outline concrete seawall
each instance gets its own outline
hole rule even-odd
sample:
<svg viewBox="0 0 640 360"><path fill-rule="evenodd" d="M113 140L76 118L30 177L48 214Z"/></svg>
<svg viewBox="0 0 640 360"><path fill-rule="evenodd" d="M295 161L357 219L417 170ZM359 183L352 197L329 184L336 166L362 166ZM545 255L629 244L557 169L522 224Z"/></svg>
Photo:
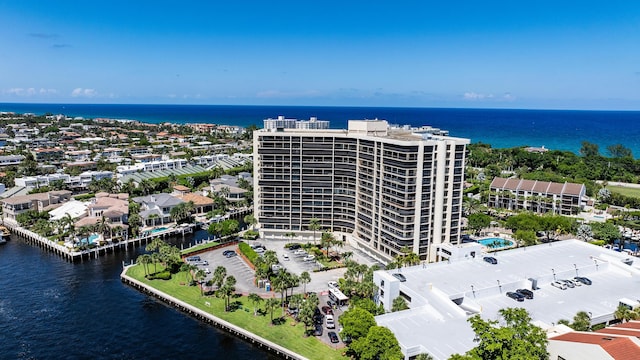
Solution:
<svg viewBox="0 0 640 360"><path fill-rule="evenodd" d="M270 352L284 359L308 360L305 357L259 336L193 306L126 275L127 267L125 267L121 274L121 278L122 282L138 290L147 295L152 296L181 311L195 317L204 322L212 325L233 335L245 340Z"/></svg>

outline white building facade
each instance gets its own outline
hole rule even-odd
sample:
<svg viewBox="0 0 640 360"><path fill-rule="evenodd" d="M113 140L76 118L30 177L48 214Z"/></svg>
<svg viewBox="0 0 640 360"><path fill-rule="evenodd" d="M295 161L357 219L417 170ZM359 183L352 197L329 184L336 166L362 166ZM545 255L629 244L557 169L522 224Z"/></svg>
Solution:
<svg viewBox="0 0 640 360"><path fill-rule="evenodd" d="M384 262L391 261L405 246L425 260L436 260L435 245L459 241L461 229L462 197L467 139L427 134L414 134L411 130L391 129L384 120L350 120L348 130L267 129L254 132L254 194L255 214L264 237L278 237L291 232L308 235L314 232L308 227L312 219L318 219L322 230L332 231L337 238L350 243Z"/></svg>

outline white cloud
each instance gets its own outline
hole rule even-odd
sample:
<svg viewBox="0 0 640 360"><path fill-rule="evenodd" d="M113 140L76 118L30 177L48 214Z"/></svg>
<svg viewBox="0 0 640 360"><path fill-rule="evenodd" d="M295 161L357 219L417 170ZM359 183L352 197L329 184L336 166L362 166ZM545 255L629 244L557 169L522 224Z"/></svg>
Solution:
<svg viewBox="0 0 640 360"><path fill-rule="evenodd" d="M268 91L263 91L256 94L257 98L301 98L316 97L322 95L319 91L313 90L309 90L297 92L284 92L277 90L266 90Z"/></svg>
<svg viewBox="0 0 640 360"><path fill-rule="evenodd" d="M491 99L494 97L493 94L485 94L473 92L465 92L463 96L465 100L469 100L473 101L478 100Z"/></svg>
<svg viewBox="0 0 640 360"><path fill-rule="evenodd" d="M72 98L73 97L90 97L88 98L94 97L98 95L97 91L95 89L81 88L75 88L71 93Z"/></svg>
<svg viewBox="0 0 640 360"><path fill-rule="evenodd" d="M50 89L40 88L39 92L42 96L43 95L57 94L59 92L55 89Z"/></svg>

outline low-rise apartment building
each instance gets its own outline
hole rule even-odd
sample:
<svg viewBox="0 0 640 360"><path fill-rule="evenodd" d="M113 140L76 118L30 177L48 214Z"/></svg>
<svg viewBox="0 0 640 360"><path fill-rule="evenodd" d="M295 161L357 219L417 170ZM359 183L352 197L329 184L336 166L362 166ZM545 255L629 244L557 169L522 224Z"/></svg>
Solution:
<svg viewBox="0 0 640 360"><path fill-rule="evenodd" d="M489 207L501 208L513 211L522 210L537 213L544 213L551 212L563 215L573 215L578 213L586 204L586 188L584 184L568 183L560 183L512 178L505 178L495 177L491 183L488 203Z"/></svg>

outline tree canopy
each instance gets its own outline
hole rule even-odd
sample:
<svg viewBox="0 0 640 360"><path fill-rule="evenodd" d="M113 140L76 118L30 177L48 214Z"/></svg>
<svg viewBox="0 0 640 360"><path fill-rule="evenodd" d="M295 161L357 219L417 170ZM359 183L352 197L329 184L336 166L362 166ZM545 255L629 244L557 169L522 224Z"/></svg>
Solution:
<svg viewBox="0 0 640 360"><path fill-rule="evenodd" d="M540 328L531 324L531 318L525 309L519 308L507 308L499 311L502 321L492 320L484 320L478 315L473 316L469 320L479 342L478 346L470 350L464 355L454 354L449 360L509 360L513 359L528 360L535 360L548 359L549 355L546 350L547 340L545 332Z"/></svg>

